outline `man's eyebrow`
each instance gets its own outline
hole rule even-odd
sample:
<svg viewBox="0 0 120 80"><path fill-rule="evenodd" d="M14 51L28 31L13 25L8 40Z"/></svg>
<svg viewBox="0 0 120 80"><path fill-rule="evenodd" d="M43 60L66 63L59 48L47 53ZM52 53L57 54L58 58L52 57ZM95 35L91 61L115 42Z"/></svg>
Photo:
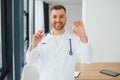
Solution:
<svg viewBox="0 0 120 80"><path fill-rule="evenodd" d="M52 16L66 16L64 14L56 15L57 14L52 14Z"/></svg>

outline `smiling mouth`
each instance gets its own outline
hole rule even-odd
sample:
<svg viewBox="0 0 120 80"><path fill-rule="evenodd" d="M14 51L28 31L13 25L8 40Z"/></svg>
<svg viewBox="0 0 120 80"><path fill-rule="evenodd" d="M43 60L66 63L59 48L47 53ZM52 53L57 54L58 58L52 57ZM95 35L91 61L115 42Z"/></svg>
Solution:
<svg viewBox="0 0 120 80"><path fill-rule="evenodd" d="M58 23L54 23L60 25L63 23L60 22L56 22Z"/></svg>

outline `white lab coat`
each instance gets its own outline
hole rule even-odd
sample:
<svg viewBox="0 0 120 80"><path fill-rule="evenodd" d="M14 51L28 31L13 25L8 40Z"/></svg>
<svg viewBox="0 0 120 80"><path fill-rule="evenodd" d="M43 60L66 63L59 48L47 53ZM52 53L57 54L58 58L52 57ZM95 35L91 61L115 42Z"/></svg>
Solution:
<svg viewBox="0 0 120 80"><path fill-rule="evenodd" d="M87 43L85 44L80 41L80 38L75 35L70 33L66 30L65 30L64 34L62 34L60 39L58 43L56 43L54 36L52 33L52 32L45 37L44 38L39 44L39 45L30 52L28 51L26 56L27 64L32 64L38 61L39 59L41 67L40 74L40 80L73 80L74 78L74 69L76 60L79 60L86 63L90 63L92 61L92 57L91 48L89 44L90 43ZM70 44L69 39L71 39L72 47L72 49L73 55L69 55L70 48Z"/></svg>

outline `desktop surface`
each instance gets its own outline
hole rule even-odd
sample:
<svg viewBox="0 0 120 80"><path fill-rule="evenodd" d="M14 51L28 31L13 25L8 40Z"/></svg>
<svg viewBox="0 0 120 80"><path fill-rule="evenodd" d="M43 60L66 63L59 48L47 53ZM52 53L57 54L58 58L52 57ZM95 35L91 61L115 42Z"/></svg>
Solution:
<svg viewBox="0 0 120 80"><path fill-rule="evenodd" d="M75 80L120 80L120 75L116 76L118 77L114 77L104 74L100 73L101 70L105 69L113 71L120 73L120 62L105 62L101 63L94 63L88 64L80 63L76 63L75 71L80 71L81 72L79 76L80 77L75 78Z"/></svg>

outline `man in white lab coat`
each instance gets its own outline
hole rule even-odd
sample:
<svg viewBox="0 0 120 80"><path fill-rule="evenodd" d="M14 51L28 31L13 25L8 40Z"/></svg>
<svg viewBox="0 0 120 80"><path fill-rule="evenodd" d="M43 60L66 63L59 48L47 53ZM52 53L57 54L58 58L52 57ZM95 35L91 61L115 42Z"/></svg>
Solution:
<svg viewBox="0 0 120 80"><path fill-rule="evenodd" d="M81 20L77 20L74 22L75 28L73 29L73 33L69 33L65 28L66 21L67 19L66 10L64 6L60 5L56 5L52 7L50 13L50 21L52 25L52 29L50 33L46 35L44 35L44 30L40 29L37 33L34 34L33 39L31 45L28 50L26 57L27 64L33 64L37 62L39 62L41 67L40 74L40 79L38 80L73 80L74 78L74 69L76 60L79 60L86 63L91 63L92 59L91 47L90 46L84 29L84 25L82 21Z"/></svg>

